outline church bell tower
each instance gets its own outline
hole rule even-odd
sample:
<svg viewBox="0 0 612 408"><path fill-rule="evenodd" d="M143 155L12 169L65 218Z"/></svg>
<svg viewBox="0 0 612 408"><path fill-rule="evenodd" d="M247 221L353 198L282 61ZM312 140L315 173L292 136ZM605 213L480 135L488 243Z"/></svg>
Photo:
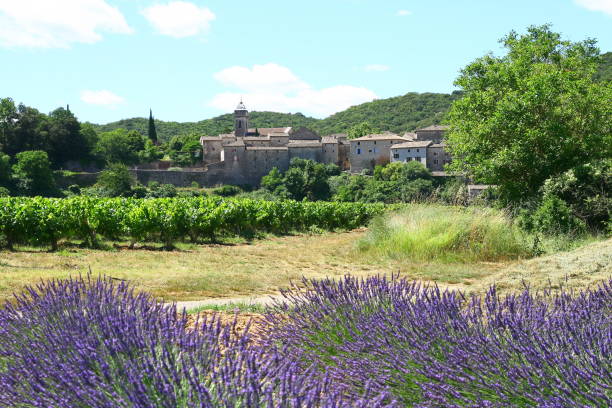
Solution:
<svg viewBox="0 0 612 408"><path fill-rule="evenodd" d="M248 131L248 112L245 106L241 100L234 112L235 120L235 137L243 137L247 135Z"/></svg>

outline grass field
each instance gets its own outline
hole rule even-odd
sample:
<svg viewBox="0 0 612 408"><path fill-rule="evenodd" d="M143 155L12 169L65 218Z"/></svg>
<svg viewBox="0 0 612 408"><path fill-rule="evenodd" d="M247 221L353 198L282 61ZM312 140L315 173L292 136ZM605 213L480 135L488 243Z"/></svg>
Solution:
<svg viewBox="0 0 612 408"><path fill-rule="evenodd" d="M91 272L127 280L139 290L145 290L166 301L197 300L208 298L255 296L275 293L302 278L339 277L348 274L359 276L398 273L409 278L438 283L443 286L479 291L496 282L504 290L522 287L524 279L534 287L542 287L567 280L567 287L583 287L612 276L612 240L594 243L570 252L563 252L534 259L498 262L417 262L409 259L383 260L359 252L356 244L365 234L364 230L344 233L332 233L277 237L246 243L222 245L182 246L176 251L137 249L94 250L70 247L54 253L30 248L20 248L17 252L0 251L0 302L4 301L21 288L48 279L66 277Z"/></svg>

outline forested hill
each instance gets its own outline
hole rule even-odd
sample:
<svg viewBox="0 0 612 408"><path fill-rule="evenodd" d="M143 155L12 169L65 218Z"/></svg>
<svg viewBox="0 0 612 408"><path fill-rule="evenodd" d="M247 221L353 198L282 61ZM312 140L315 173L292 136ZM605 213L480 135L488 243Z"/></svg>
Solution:
<svg viewBox="0 0 612 408"><path fill-rule="evenodd" d="M401 96L377 100L352 107L344 111L335 114L319 122L316 130L321 134L345 132L355 124L366 121L375 128L400 133L431 125L440 123L450 108L452 101L459 97L458 93L451 94L431 93L409 93Z"/></svg>
<svg viewBox="0 0 612 408"><path fill-rule="evenodd" d="M168 122L155 119L156 128L158 137L163 141L167 141L177 135L193 134L202 135L216 135L233 131L233 114L225 114L214 118L204 120L197 122ZM299 113L293 114L270 112L250 112L250 122L252 127L278 127L285 126L314 128L319 121L318 119L307 117ZM146 135L148 130L148 118L130 118L102 125L94 125L96 129L101 132L110 131L119 128L124 128L128 130L138 130L141 134Z"/></svg>
<svg viewBox="0 0 612 408"><path fill-rule="evenodd" d="M595 79L601 81L612 81L612 52L608 52L601 55L602 59L602 62L596 74L595 75Z"/></svg>
<svg viewBox="0 0 612 408"><path fill-rule="evenodd" d="M297 128L302 126L307 127L318 132L322 135L345 132L352 126L361 122L367 121L374 127L384 131L403 132L440 122L449 108L451 103L458 95L431 93L409 93L405 95L374 101L355 106L324 119L317 119L305 116L300 113L291 114L271 112L250 112L250 122L252 127L275 127L290 126ZM158 137L165 142L173 136L186 134L213 135L231 132L233 128L233 114L225 114L214 118L196 122L167 122L156 119L156 126ZM137 130L145 135L148 128L148 118L132 118L110 123L105 125L94 125L98 131L108 131L120 128L131 130Z"/></svg>

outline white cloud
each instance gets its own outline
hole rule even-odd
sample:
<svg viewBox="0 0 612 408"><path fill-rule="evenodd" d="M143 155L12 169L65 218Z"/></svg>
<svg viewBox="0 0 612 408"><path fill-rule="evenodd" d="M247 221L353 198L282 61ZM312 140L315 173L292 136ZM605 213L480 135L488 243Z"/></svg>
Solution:
<svg viewBox="0 0 612 408"><path fill-rule="evenodd" d="M391 68L389 66L381 64L372 64L364 66L364 70L367 72L382 72L387 71Z"/></svg>
<svg viewBox="0 0 612 408"><path fill-rule="evenodd" d="M215 19L214 13L205 7L199 7L193 3L182 1L174 1L169 3L156 5L144 9L142 13L145 17L155 28L160 34L178 38L193 36L207 32L210 27L210 22Z"/></svg>
<svg viewBox="0 0 612 408"><path fill-rule="evenodd" d="M122 103L126 100L123 98L110 91L106 90L93 91L91 90L85 90L81 92L81 100L88 104L106 106L113 107Z"/></svg>
<svg viewBox="0 0 612 408"><path fill-rule="evenodd" d="M594 11L600 11L610 15L612 15L612 0L574 0L577 4L589 10Z"/></svg>
<svg viewBox="0 0 612 408"><path fill-rule="evenodd" d="M209 105L225 112L232 112L241 97L250 109L260 111L299 112L318 117L324 117L360 103L371 101L378 97L374 92L366 88L347 85L341 85L320 89L315 89L310 85L299 78L287 68L273 63L262 65L255 65L251 68L236 66L225 69L215 74L214 78L224 85L236 88L241 92L224 92L215 96Z"/></svg>
<svg viewBox="0 0 612 408"><path fill-rule="evenodd" d="M399 10L398 12L397 10L396 16L405 16L412 15L412 12L408 10Z"/></svg>
<svg viewBox="0 0 612 408"><path fill-rule="evenodd" d="M103 0L0 0L0 45L7 47L67 48L71 43L93 43L102 40L101 32L128 34L133 32L120 11Z"/></svg>

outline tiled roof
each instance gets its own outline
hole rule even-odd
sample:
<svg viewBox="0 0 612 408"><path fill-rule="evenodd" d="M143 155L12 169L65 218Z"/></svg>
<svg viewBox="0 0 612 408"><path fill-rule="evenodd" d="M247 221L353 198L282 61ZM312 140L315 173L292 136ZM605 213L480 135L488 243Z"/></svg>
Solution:
<svg viewBox="0 0 612 408"><path fill-rule="evenodd" d="M288 150L288 148L286 147L278 147L260 146L254 146L250 147L246 147L246 150L266 150L273 151Z"/></svg>
<svg viewBox="0 0 612 408"><path fill-rule="evenodd" d="M266 136L248 136L241 138L245 141L267 141L270 139Z"/></svg>
<svg viewBox="0 0 612 408"><path fill-rule="evenodd" d="M321 147L322 143L318 141L290 141L288 145L289 148L304 148Z"/></svg>
<svg viewBox="0 0 612 408"><path fill-rule="evenodd" d="M433 125L420 129L418 129L417 132L422 131L444 131L449 129L450 127L447 125Z"/></svg>
<svg viewBox="0 0 612 408"><path fill-rule="evenodd" d="M411 141L409 142L397 144L391 146L391 149L412 148L415 148L428 147L433 143L430 141Z"/></svg>
<svg viewBox="0 0 612 408"><path fill-rule="evenodd" d="M412 132L407 132L401 137L403 137L409 140L413 140L417 138L417 134Z"/></svg>
<svg viewBox="0 0 612 408"><path fill-rule="evenodd" d="M277 128L249 128L248 131L250 133L254 133L257 131L261 135L265 136L272 133L290 133L292 129L291 127L281 127Z"/></svg>
<svg viewBox="0 0 612 408"><path fill-rule="evenodd" d="M203 136L201 138L200 136L200 141L221 141L222 139L221 137Z"/></svg>
<svg viewBox="0 0 612 408"><path fill-rule="evenodd" d="M444 143L437 143L433 144L429 147L436 148L442 148L446 147L446 144Z"/></svg>
<svg viewBox="0 0 612 408"><path fill-rule="evenodd" d="M244 141L240 139L238 140L237 140L224 146L225 147L244 147L245 145Z"/></svg>
<svg viewBox="0 0 612 408"><path fill-rule="evenodd" d="M323 136L322 139L322 143L327 144L338 144L338 140L336 137L332 136Z"/></svg>
<svg viewBox="0 0 612 408"><path fill-rule="evenodd" d="M407 141L407 139L401 137L396 134L390 133L384 133L382 134L373 134L350 140L351 142L358 141L364 141L385 140L398 140Z"/></svg>

